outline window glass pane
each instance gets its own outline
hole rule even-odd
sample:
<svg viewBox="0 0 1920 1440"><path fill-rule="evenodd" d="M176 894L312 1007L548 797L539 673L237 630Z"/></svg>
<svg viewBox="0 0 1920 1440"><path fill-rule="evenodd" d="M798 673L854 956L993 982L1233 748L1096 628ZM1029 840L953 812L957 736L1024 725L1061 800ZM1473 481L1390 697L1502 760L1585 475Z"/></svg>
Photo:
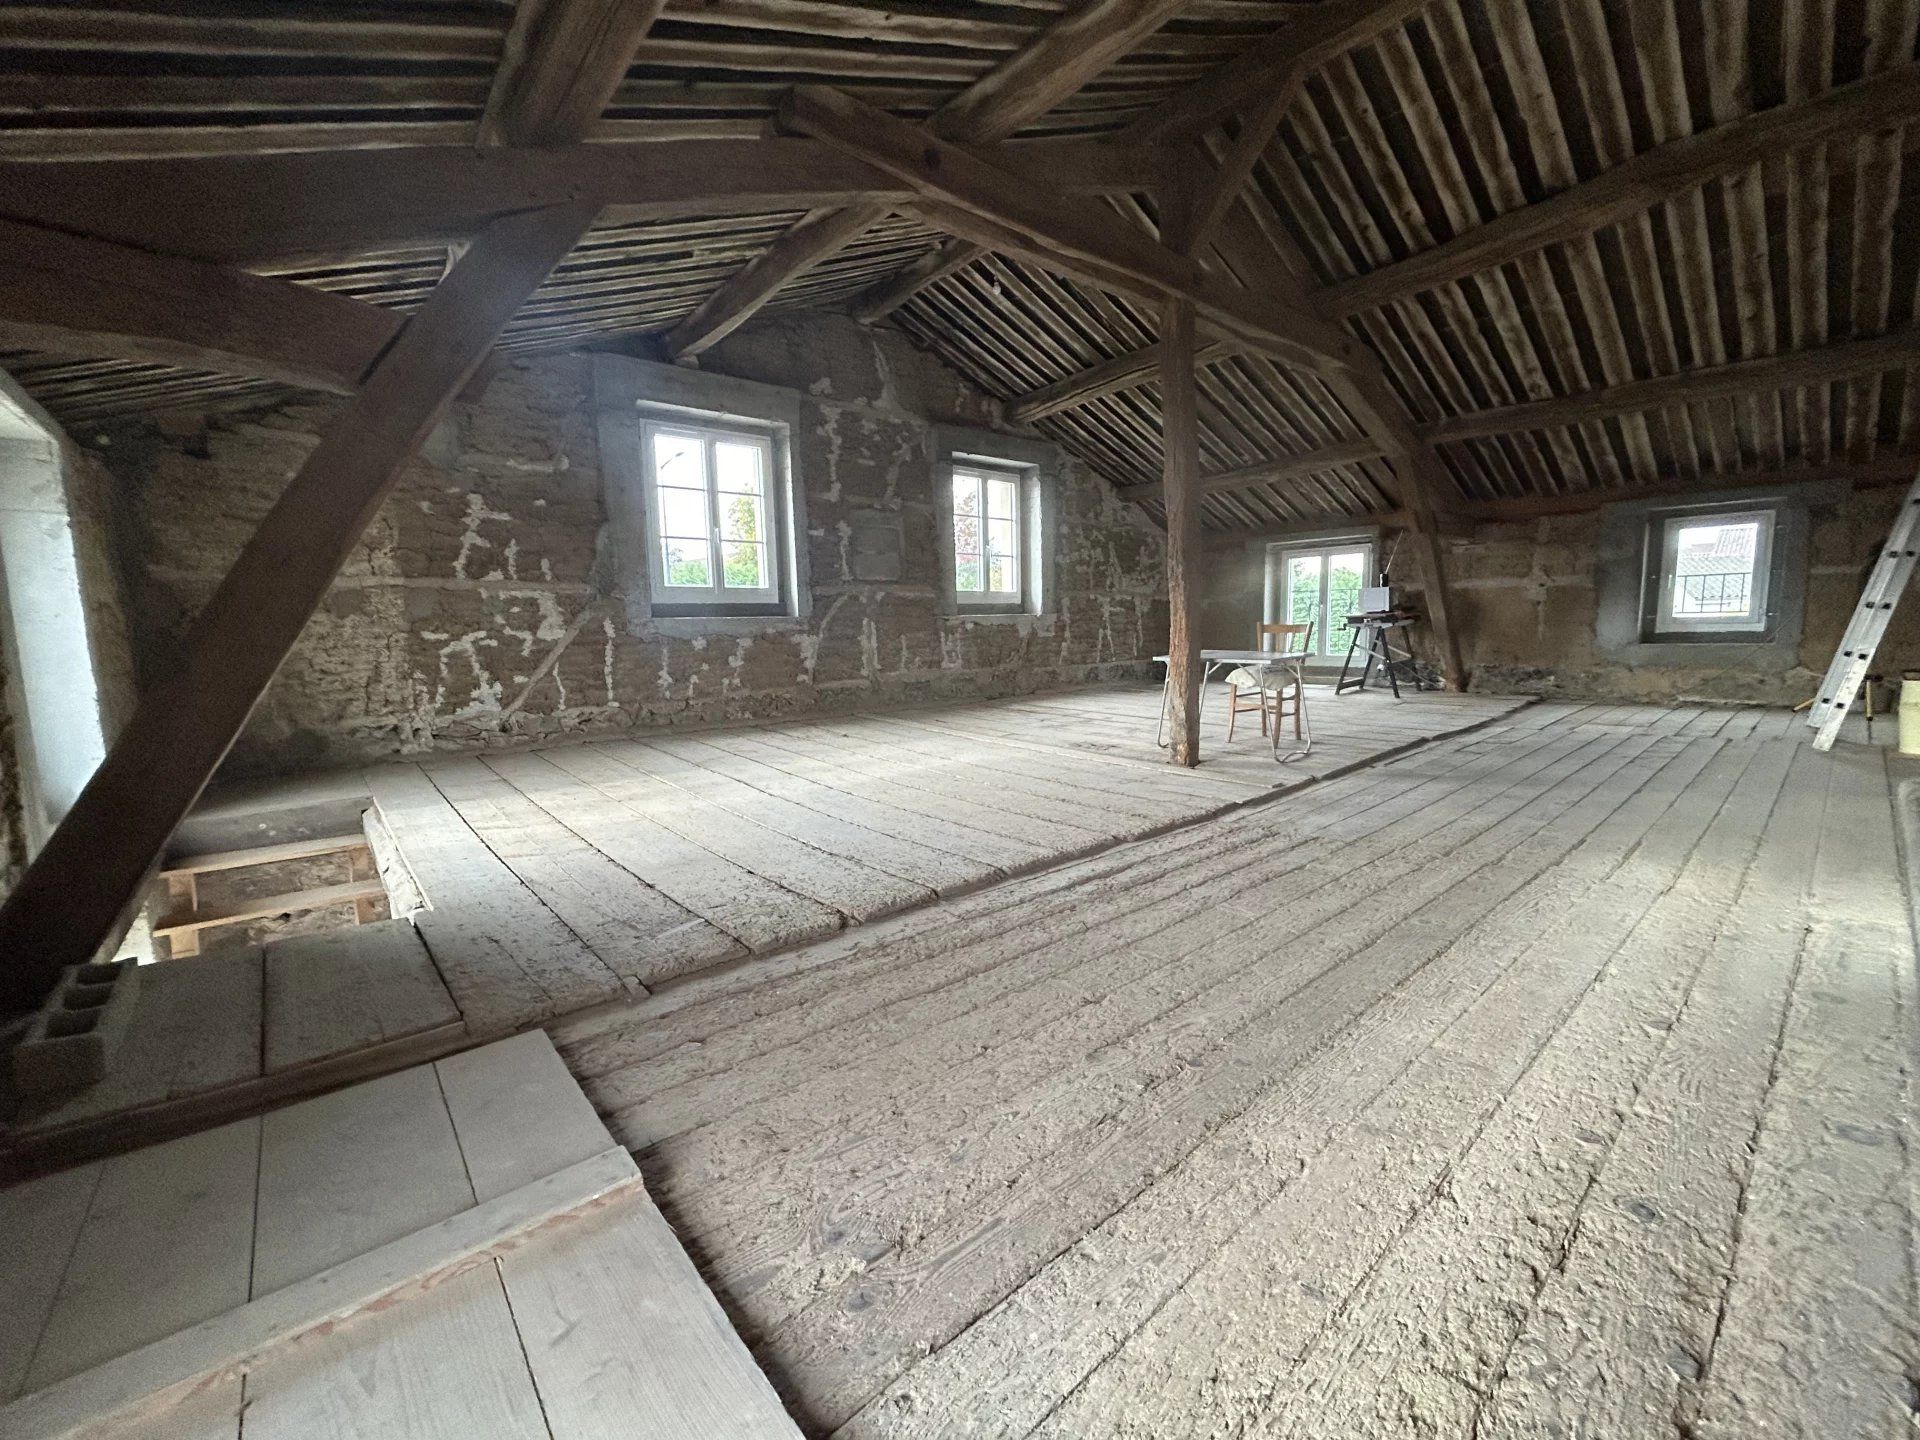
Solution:
<svg viewBox="0 0 1920 1440"><path fill-rule="evenodd" d="M759 445L719 441L715 446L716 488L721 491L758 495L763 493L763 469L764 450Z"/></svg>
<svg viewBox="0 0 1920 1440"><path fill-rule="evenodd" d="M1017 533L1015 523L1011 520L990 519L987 523L987 552L995 557L1014 557L1017 553Z"/></svg>
<svg viewBox="0 0 1920 1440"><path fill-rule="evenodd" d="M990 517L1012 519L1016 513L1016 484L1007 480L988 480L987 485L987 512Z"/></svg>
<svg viewBox="0 0 1920 1440"><path fill-rule="evenodd" d="M712 587L710 546L707 541L668 539L664 543L666 561L665 582L669 587Z"/></svg>
<svg viewBox="0 0 1920 1440"><path fill-rule="evenodd" d="M953 489L954 515L978 516L981 512L980 507L979 477L972 472L958 471L954 474Z"/></svg>
<svg viewBox="0 0 1920 1440"><path fill-rule="evenodd" d="M722 543L724 585L731 589L760 589L769 587L763 545L748 543Z"/></svg>
<svg viewBox="0 0 1920 1440"><path fill-rule="evenodd" d="M1330 654L1335 633L1344 633L1346 617L1359 610L1361 589L1368 583L1366 553L1362 551L1339 551L1327 556L1328 612L1324 633L1316 631L1315 644L1318 653Z"/></svg>
<svg viewBox="0 0 1920 1440"><path fill-rule="evenodd" d="M956 586L959 591L978 593L984 589L984 571L981 556L976 553L956 552Z"/></svg>
<svg viewBox="0 0 1920 1440"><path fill-rule="evenodd" d="M1020 587L1017 561L1014 557L1004 554L995 554L989 558L988 589L999 594L1017 594Z"/></svg>
<svg viewBox="0 0 1920 1440"><path fill-rule="evenodd" d="M1322 557L1318 555L1296 555L1287 558L1284 624L1317 624L1320 618L1320 605L1322 574Z"/></svg>
<svg viewBox="0 0 1920 1440"><path fill-rule="evenodd" d="M660 503L660 529L662 534L689 537L705 536L710 527L706 494L702 491L663 487L658 492Z"/></svg>
<svg viewBox="0 0 1920 1440"><path fill-rule="evenodd" d="M767 538L762 523L762 500L752 495L722 493L719 497L720 531L722 540L762 542Z"/></svg>
<svg viewBox="0 0 1920 1440"><path fill-rule="evenodd" d="M1676 531L1669 618L1681 621L1747 616L1753 608L1755 565L1761 527L1756 519L1728 522L1711 521L1680 525Z"/></svg>
<svg viewBox="0 0 1920 1440"><path fill-rule="evenodd" d="M663 486L677 486L705 489L702 443L697 437L657 431L653 435L653 454L656 483Z"/></svg>

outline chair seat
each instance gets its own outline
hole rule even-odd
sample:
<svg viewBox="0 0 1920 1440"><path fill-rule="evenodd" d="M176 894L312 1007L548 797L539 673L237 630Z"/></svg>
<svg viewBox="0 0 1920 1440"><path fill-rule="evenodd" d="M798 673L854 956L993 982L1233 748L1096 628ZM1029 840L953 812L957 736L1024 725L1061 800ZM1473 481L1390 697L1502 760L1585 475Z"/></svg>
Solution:
<svg viewBox="0 0 1920 1440"><path fill-rule="evenodd" d="M1224 681L1229 685L1241 689L1282 689L1290 685L1294 679L1292 669L1285 667L1275 666L1271 667L1242 667L1229 672Z"/></svg>

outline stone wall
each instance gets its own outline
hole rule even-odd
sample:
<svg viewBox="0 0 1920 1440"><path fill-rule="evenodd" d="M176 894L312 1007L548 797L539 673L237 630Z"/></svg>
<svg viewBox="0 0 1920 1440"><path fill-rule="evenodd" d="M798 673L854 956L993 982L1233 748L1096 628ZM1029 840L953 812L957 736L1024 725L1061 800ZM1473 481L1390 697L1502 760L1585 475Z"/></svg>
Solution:
<svg viewBox="0 0 1920 1440"><path fill-rule="evenodd" d="M941 615L936 588L933 425L992 425L994 405L902 338L836 317L801 316L750 325L703 358L706 370L802 391L801 421L792 438L805 492L812 616L702 637L627 622L609 562L589 356L565 355L504 366L476 400L460 402L412 464L270 690L228 764L231 771L279 770L429 750L471 748L551 734L777 715L951 696L986 696L1141 674L1166 635L1163 537L1088 468L1068 461L1057 479L1056 601L1048 615L967 619ZM143 673L154 674L334 411L332 402L298 401L248 411L160 416L93 429L83 437L116 473L132 535L137 651ZM849 571L848 540L856 511L898 512L905 548L899 583L861 583Z"/></svg>
<svg viewBox="0 0 1920 1440"><path fill-rule="evenodd" d="M1810 697L1837 649L1873 560L1905 493L1901 487L1877 487L1820 499L1809 505L1803 620L1797 651L1784 664L1756 655L1711 663L1623 663L1598 643L1603 516L1599 511L1522 523L1478 525L1470 536L1448 538L1443 547L1470 686L1480 691L1636 701L1703 700L1792 706ZM1204 644L1247 645L1262 607L1265 541L1221 541L1211 551L1206 601L1202 607ZM1892 680L1905 668L1920 668L1920 604L1910 598L1896 613L1874 669ZM1423 600L1424 578L1403 547L1395 578L1397 592L1418 608ZM1378 538L1382 553L1393 552L1397 533L1389 529ZM1425 634L1416 634L1417 646L1433 658Z"/></svg>
<svg viewBox="0 0 1920 1440"><path fill-rule="evenodd" d="M1543 519L1526 525L1481 525L1471 538L1449 542L1447 556L1473 688L1489 691L1639 700L1697 699L1793 705L1810 697L1831 660L1904 493L1902 487L1874 487L1811 506L1803 621L1797 656L1790 664L1625 665L1596 646L1596 560L1602 522L1598 513ZM1875 670L1893 679L1905 668L1920 668L1920 606L1909 600L1897 613L1876 659Z"/></svg>

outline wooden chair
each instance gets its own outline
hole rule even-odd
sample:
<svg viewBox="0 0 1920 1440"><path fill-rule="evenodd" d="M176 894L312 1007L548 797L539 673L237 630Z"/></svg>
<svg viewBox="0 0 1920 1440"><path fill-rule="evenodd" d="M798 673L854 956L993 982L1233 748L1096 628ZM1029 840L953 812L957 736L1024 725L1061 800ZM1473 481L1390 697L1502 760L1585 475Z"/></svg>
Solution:
<svg viewBox="0 0 1920 1440"><path fill-rule="evenodd" d="M1270 721L1276 733L1281 720L1292 715L1296 740L1301 737L1305 700L1299 666L1283 667L1246 667L1234 670L1225 678L1230 692L1226 741L1232 742L1237 715L1256 708L1260 715L1262 736L1268 735ZM1277 654L1301 653L1311 649L1312 624L1262 623L1258 628L1258 649ZM1247 707L1241 700L1241 691L1251 689L1256 704Z"/></svg>

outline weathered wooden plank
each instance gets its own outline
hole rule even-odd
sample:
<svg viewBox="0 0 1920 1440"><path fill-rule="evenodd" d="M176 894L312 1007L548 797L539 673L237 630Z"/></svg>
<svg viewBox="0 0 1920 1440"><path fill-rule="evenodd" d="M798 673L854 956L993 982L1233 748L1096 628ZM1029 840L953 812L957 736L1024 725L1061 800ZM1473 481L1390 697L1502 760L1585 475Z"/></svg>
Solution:
<svg viewBox="0 0 1920 1440"><path fill-rule="evenodd" d="M260 1131L256 1120L241 1122L102 1162L100 1175L22 1389L33 1393L243 1303L247 1299ZM21 1412L9 1406L9 1429Z"/></svg>
<svg viewBox="0 0 1920 1440"><path fill-rule="evenodd" d="M488 762L495 771L608 858L753 951L770 950L831 934L841 926L841 917L832 910L786 890L583 783L545 755L495 757Z"/></svg>
<svg viewBox="0 0 1920 1440"><path fill-rule="evenodd" d="M436 785L489 848L637 994L651 984L693 968L744 955L743 945L600 853L479 759L436 763L429 772Z"/></svg>
<svg viewBox="0 0 1920 1440"><path fill-rule="evenodd" d="M626 983L518 879L462 819L425 773L411 765L378 767L367 772L367 782L380 811L426 895L430 907L411 917L472 1033L489 1037L627 993Z"/></svg>
<svg viewBox="0 0 1920 1440"><path fill-rule="evenodd" d="M444 1028L457 1032L461 1024L459 1011L410 920L396 919L348 929L269 941L264 949L264 1072L268 1074L352 1052L370 1045Z"/></svg>

